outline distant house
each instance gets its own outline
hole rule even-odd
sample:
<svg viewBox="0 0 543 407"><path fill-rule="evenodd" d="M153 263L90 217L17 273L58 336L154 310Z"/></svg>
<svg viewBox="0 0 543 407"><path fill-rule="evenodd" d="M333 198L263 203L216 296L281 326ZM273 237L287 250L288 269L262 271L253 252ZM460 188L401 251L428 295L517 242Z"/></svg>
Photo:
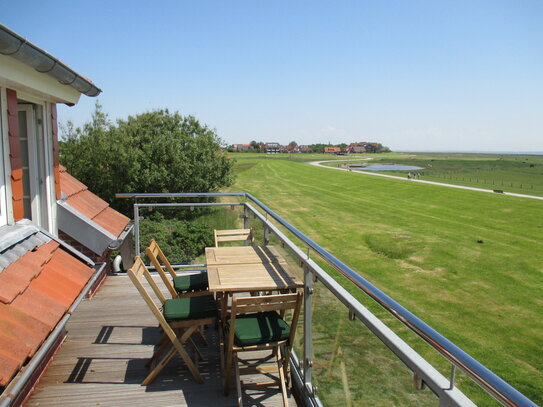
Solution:
<svg viewBox="0 0 543 407"><path fill-rule="evenodd" d="M234 144L231 146L232 150L233 150L237 152L244 152L248 151L252 149L252 146L249 144Z"/></svg>
<svg viewBox="0 0 543 407"><path fill-rule="evenodd" d="M112 248L121 249L125 241L131 241L131 226L127 218L111 209L108 204L89 191L87 187L68 174L59 162L57 104L75 105L82 94L91 97L97 96L101 91L97 86L48 53L3 25L0 25L0 175L0 327L0 394L6 389L24 366L33 362L37 351L47 339L51 345L39 363L43 370L66 334L62 321L66 321L80 302L76 300L92 293L106 276L107 263L98 263L106 260ZM13 399L13 405L20 405L26 396L24 390ZM132 244L128 244L127 260L125 266L130 264ZM39 375L39 368L33 376L34 381ZM24 387L27 392L32 388L31 384Z"/></svg>
<svg viewBox="0 0 543 407"><path fill-rule="evenodd" d="M283 153L300 153L300 150L298 146L294 144L288 144L290 145L280 147L280 151Z"/></svg>
<svg viewBox="0 0 543 407"><path fill-rule="evenodd" d="M370 142L355 142L357 143L352 143L345 149L346 153L376 153L381 145L380 143Z"/></svg>
<svg viewBox="0 0 543 407"><path fill-rule="evenodd" d="M341 151L340 147L324 147L324 153L328 153L335 154L342 152Z"/></svg>
<svg viewBox="0 0 543 407"><path fill-rule="evenodd" d="M275 154L280 152L281 146L279 143L275 142L266 142L264 145L264 151L269 154Z"/></svg>
<svg viewBox="0 0 543 407"><path fill-rule="evenodd" d="M288 153L299 153L301 152L299 146L297 145L288 145L286 148Z"/></svg>
<svg viewBox="0 0 543 407"><path fill-rule="evenodd" d="M302 153L309 153L313 152L312 148L308 145L301 145L297 147L299 147L299 151Z"/></svg>

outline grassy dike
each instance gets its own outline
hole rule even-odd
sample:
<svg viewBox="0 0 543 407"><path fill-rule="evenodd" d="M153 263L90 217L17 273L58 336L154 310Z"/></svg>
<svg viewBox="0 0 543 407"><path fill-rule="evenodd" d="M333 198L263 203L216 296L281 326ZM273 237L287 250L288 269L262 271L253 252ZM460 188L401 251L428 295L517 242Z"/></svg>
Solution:
<svg viewBox="0 0 543 407"><path fill-rule="evenodd" d="M541 247L543 232L543 204L539 201L373 177L315 167L295 161L247 159L238 157L238 179L231 189L250 192L318 243L499 375L537 403L543 403L543 354L540 349L543 338L543 254ZM354 383L384 361L368 353L361 355L336 350L348 341L356 341L347 322L337 318L328 318L322 333L330 332L331 350L323 353L322 382L327 389L318 393L343 394L356 391ZM385 403L387 393L398 391L394 384L383 390L381 383L373 396L369 378L364 383L363 395L348 394L352 403L373 403L377 405L408 405L413 403L410 394L390 404ZM447 367L435 353L393 319L372 305L373 310L378 313L420 352L443 368L443 372L448 375ZM465 380L459 378L460 386L481 405L495 405ZM327 376L336 376L339 385L327 384ZM380 374L387 376L397 368L392 366ZM372 304L361 294L360 298L367 306ZM343 360L334 369L338 353ZM360 342L357 348L368 345ZM345 283L352 292L357 291ZM377 395L382 402L375 402Z"/></svg>

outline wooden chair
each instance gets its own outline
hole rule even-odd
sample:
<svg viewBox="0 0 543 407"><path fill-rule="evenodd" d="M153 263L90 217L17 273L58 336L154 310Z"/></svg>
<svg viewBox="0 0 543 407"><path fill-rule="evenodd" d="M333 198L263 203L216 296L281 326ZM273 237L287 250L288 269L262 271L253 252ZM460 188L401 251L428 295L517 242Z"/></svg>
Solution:
<svg viewBox="0 0 543 407"><path fill-rule="evenodd" d="M204 296L166 299L154 280L139 255L135 260L134 265L128 271L128 275L142 297L158 321L164 333L158 348L150 359L151 371L141 384L146 385L152 382L157 375L166 365L177 352L181 357L191 374L198 383L204 383L196 364L189 356L183 345L187 343L192 349L196 358L201 355L190 337L200 326L212 324L215 320L217 311L215 301L212 295ZM142 282L144 277L162 305L162 311L155 303Z"/></svg>
<svg viewBox="0 0 543 407"><path fill-rule="evenodd" d="M246 388L268 386L280 386L284 405L288 407L288 401L285 378L288 367L292 343L294 338L302 301L302 292L297 293L252 297L233 297L230 317L226 321L226 348L225 352L226 356L224 375L224 391L226 396L229 392L229 386L230 372L234 364L239 406L242 398L240 372L261 373L269 373L268 369L250 367L239 369L237 357L238 352L270 349L276 358L279 381L275 381L242 386ZM293 309L292 318L290 325L283 319L285 310Z"/></svg>
<svg viewBox="0 0 543 407"><path fill-rule="evenodd" d="M219 242L242 241L246 241L253 245L254 245L254 235L251 227L250 229L243 229L221 230L214 230L215 247L219 247Z"/></svg>
<svg viewBox="0 0 543 407"><path fill-rule="evenodd" d="M207 272L201 272L193 274L181 275L177 275L167 258L158 245L155 240L152 240L149 247L145 248L145 252L156 269L167 288L173 298L180 297L187 297L194 296L209 295ZM164 268L168 271L171 276L171 281L166 275Z"/></svg>

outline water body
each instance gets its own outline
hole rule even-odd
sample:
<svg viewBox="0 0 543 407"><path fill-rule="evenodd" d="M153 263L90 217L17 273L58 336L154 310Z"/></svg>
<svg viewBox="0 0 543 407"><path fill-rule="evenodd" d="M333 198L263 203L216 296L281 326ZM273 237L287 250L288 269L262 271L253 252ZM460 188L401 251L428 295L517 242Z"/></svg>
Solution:
<svg viewBox="0 0 543 407"><path fill-rule="evenodd" d="M371 164L366 166L351 166L351 168L359 169L367 171L411 171L424 169L421 167L396 164Z"/></svg>

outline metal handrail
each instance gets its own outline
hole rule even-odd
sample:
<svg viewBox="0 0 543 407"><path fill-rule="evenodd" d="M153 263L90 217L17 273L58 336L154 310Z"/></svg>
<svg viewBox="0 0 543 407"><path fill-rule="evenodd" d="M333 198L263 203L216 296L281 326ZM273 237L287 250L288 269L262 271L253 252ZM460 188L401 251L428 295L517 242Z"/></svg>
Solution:
<svg viewBox="0 0 543 407"><path fill-rule="evenodd" d="M247 192L231 192L229 193L125 193L116 194L116 198L186 198L209 197L240 196L249 199L280 224L293 234L359 288L419 336L453 364L461 369L473 380L477 383L498 401L507 406L537 407L537 405L485 366L479 362L434 329L341 261L332 255L285 220L260 201Z"/></svg>

